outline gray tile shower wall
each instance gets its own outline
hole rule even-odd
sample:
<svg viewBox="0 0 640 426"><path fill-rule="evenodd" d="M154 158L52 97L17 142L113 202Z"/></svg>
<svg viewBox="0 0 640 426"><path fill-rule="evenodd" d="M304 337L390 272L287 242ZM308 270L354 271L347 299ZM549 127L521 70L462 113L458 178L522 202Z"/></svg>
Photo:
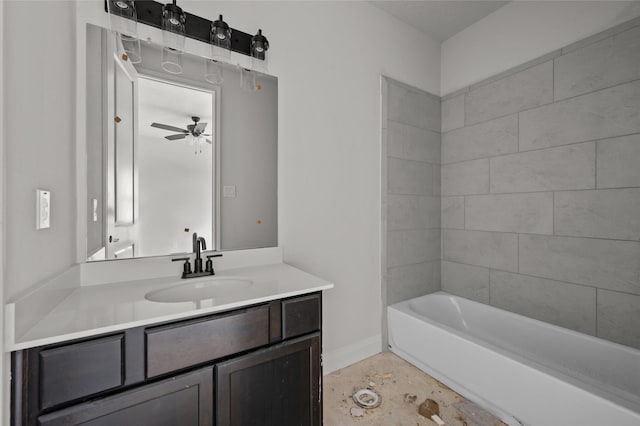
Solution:
<svg viewBox="0 0 640 426"><path fill-rule="evenodd" d="M386 84L387 97L385 131L387 152L386 163L387 176L386 213L387 220L386 251L386 289L387 305L440 290L441 232L440 164L441 152L441 105L438 97L387 79Z"/></svg>
<svg viewBox="0 0 640 426"><path fill-rule="evenodd" d="M443 290L517 313L640 349L640 166L640 21L636 20L566 48L444 98L442 105L442 243L441 284Z"/></svg>

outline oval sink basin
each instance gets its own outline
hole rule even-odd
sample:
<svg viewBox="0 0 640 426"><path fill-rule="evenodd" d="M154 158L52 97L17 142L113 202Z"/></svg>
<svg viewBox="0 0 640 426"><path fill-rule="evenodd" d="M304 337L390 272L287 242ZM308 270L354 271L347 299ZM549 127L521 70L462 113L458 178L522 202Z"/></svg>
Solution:
<svg viewBox="0 0 640 426"><path fill-rule="evenodd" d="M191 302L231 295L236 292L248 288L254 284L250 279L238 277L216 277L214 278L195 279L180 284L149 292L145 295L145 299L156 302L174 303L181 302Z"/></svg>

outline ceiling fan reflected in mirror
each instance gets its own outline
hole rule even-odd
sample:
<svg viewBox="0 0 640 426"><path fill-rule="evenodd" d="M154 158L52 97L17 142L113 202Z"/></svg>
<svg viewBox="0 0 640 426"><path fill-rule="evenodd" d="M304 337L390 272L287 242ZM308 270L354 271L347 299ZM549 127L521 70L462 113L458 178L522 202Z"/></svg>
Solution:
<svg viewBox="0 0 640 426"><path fill-rule="evenodd" d="M193 124L188 124L185 129L183 129L178 127L160 123L152 123L151 127L167 130L172 132L176 132L176 134L165 136L166 140L175 140L186 139L192 142L204 136L211 136L210 134L204 133L207 126L206 122L200 122L200 117L192 116ZM205 139L207 143L211 144L213 142L209 139Z"/></svg>

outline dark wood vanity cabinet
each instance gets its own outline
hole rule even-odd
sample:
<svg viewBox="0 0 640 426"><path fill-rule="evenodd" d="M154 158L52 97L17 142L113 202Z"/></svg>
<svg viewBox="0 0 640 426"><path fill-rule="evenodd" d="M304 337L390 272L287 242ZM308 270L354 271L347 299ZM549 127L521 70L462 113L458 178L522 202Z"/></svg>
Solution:
<svg viewBox="0 0 640 426"><path fill-rule="evenodd" d="M74 405L39 417L37 425L46 426L88 425L95 426L138 425L171 426L208 426L212 424L213 416L213 367L208 367L157 382L114 394L114 395Z"/></svg>
<svg viewBox="0 0 640 426"><path fill-rule="evenodd" d="M249 425L290 425L321 426L320 385L320 335L315 334L226 361L216 365L216 388L218 395L216 402L216 410L217 424L234 426Z"/></svg>
<svg viewBox="0 0 640 426"><path fill-rule="evenodd" d="M17 351L12 354L12 426L100 425L152 425L156 426L251 425L296 426L321 425L321 293L314 293L212 315L130 329L108 335Z"/></svg>

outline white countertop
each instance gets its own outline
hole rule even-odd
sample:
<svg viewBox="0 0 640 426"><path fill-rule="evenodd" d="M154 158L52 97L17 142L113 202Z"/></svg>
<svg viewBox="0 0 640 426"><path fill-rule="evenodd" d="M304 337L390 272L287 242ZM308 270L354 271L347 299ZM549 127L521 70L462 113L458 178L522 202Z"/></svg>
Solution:
<svg viewBox="0 0 640 426"><path fill-rule="evenodd" d="M254 285L232 291L225 292L223 296L201 301L198 306L193 302L169 303L147 301L144 295L151 291L196 280L205 280L211 277L182 280L176 276L80 287L70 290L68 295L58 304L41 318L34 321L34 325L22 335L6 341L6 352L111 332L144 325L214 313L240 307L332 288L333 284L284 263L229 269L220 272L215 278L230 277L241 277L250 279ZM33 311L34 316L39 314Z"/></svg>

